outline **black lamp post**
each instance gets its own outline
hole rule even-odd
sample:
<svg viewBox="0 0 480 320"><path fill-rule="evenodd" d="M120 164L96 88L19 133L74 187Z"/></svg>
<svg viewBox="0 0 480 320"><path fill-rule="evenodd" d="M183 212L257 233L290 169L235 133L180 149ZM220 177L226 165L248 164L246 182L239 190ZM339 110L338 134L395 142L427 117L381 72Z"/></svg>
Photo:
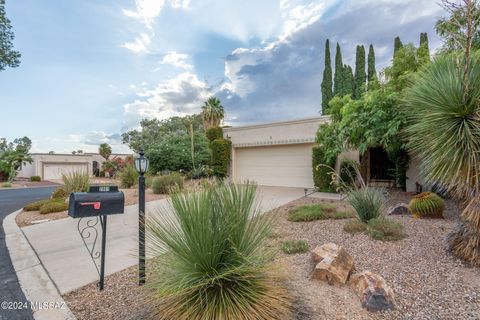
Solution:
<svg viewBox="0 0 480 320"><path fill-rule="evenodd" d="M144 174L146 173L149 164L148 159L144 157L144 151L140 149L139 156L135 160L135 168L139 175L139 240L139 285L145 284L145 178Z"/></svg>

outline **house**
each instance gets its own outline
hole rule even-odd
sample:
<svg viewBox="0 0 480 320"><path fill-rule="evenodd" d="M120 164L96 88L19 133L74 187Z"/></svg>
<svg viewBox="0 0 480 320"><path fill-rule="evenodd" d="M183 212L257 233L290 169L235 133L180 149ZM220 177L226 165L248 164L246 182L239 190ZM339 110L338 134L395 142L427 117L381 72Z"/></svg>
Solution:
<svg viewBox="0 0 480 320"><path fill-rule="evenodd" d="M232 141L232 159L230 169L230 175L233 181L238 182L249 180L265 186L297 187L302 188L313 188L312 148L315 144L316 134L320 124L330 122L329 115L311 118L236 127L224 128L224 137ZM388 175L389 169L389 162L384 151L377 148L373 148L361 156L357 150L345 152L339 155L335 168L338 173L343 158L356 161L362 165L362 173L368 184L381 186L389 186L394 183ZM417 184L421 184L418 167L418 161L413 159L407 172L407 191L414 193L417 189Z"/></svg>
<svg viewBox="0 0 480 320"><path fill-rule="evenodd" d="M30 164L24 164L18 173L17 178L29 178L32 176L40 176L44 180L54 180L61 179L63 173L78 171L84 171L92 175L99 169L101 169L102 163L106 161L100 154L94 153L59 154L45 153L32 153L31 156L34 161ZM124 159L130 154L112 154L109 159L121 158Z"/></svg>

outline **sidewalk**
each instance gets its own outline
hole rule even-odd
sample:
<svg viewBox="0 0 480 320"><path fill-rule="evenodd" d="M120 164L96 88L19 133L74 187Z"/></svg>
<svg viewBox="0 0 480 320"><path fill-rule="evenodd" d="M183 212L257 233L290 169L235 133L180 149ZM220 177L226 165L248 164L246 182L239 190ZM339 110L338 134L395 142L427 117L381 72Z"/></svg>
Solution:
<svg viewBox="0 0 480 320"><path fill-rule="evenodd" d="M77 229L78 219L68 218L22 228L24 234L35 251L44 267L61 294L69 292L92 282L98 281L98 274L86 248L85 248ZM114 215L109 216L107 226L106 268L104 272L108 275L137 264L138 240L138 206L126 206L124 214ZM265 212L299 198L304 195L303 189L290 188L259 187L259 199L261 203L261 211ZM168 199L147 202L146 207L147 213L162 207L168 208ZM107 281L104 286L109 286Z"/></svg>

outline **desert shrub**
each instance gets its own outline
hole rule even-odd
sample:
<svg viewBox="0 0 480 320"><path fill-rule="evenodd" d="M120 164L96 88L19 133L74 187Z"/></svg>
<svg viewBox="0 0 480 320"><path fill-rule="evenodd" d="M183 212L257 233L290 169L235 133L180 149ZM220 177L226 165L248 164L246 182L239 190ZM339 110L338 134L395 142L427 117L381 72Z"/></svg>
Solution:
<svg viewBox="0 0 480 320"><path fill-rule="evenodd" d="M331 192L335 191L332 182L332 169L335 165L335 162L329 161L326 160L325 153L322 146L316 146L312 148L312 163L314 184L317 190L323 192Z"/></svg>
<svg viewBox="0 0 480 320"><path fill-rule="evenodd" d="M40 214L46 214L51 213L64 211L68 209L68 204L64 202L66 201L60 200L50 200L50 201L42 205L39 209Z"/></svg>
<svg viewBox="0 0 480 320"><path fill-rule="evenodd" d="M221 138L223 139L218 139L211 141L210 146L212 153L212 167L214 175L221 178L227 176L228 170L229 165L231 160L231 152L232 144L230 140L225 139Z"/></svg>
<svg viewBox="0 0 480 320"><path fill-rule="evenodd" d="M361 233L365 232L367 228L367 224L359 220L355 219L355 220L348 221L343 227L343 230L348 233L351 234Z"/></svg>
<svg viewBox="0 0 480 320"><path fill-rule="evenodd" d="M183 189L184 179L182 175L175 173L166 175L160 176L153 178L152 183L152 190L154 194L167 194L171 192L176 189Z"/></svg>
<svg viewBox="0 0 480 320"><path fill-rule="evenodd" d="M61 187L59 187L55 189L51 196L51 199L66 199L69 195L70 194L66 192L65 188Z"/></svg>
<svg viewBox="0 0 480 320"><path fill-rule="evenodd" d="M7 188L13 187L11 186L13 185L9 182L6 182L2 184L2 187Z"/></svg>
<svg viewBox="0 0 480 320"><path fill-rule="evenodd" d="M367 232L373 239L387 241L393 241L403 239L405 236L403 229L403 225L402 224L383 217L375 218L368 221Z"/></svg>
<svg viewBox="0 0 480 320"><path fill-rule="evenodd" d="M130 165L128 165L120 172L119 176L120 180L120 186L123 188L129 188L133 187L137 183L139 175L134 167Z"/></svg>
<svg viewBox="0 0 480 320"><path fill-rule="evenodd" d="M294 222L321 220L330 219L341 219L352 218L353 216L352 212L342 211L336 211L335 205L326 203L320 203L322 204L306 205L297 207L290 210L288 216L287 220Z"/></svg>
<svg viewBox="0 0 480 320"><path fill-rule="evenodd" d="M409 208L412 213L414 217L421 218L443 218L443 211L445 207L445 203L443 199L435 193L431 192L424 192L417 195L412 198L409 204Z"/></svg>
<svg viewBox="0 0 480 320"><path fill-rule="evenodd" d="M87 172L83 171L73 171L73 172L62 174L62 178L64 185L65 191L69 194L72 192L87 192L89 188L90 182L90 178Z"/></svg>
<svg viewBox="0 0 480 320"><path fill-rule="evenodd" d="M209 141L213 141L219 139L223 139L223 131L221 127L211 127L207 129L205 133L207 138Z"/></svg>
<svg viewBox="0 0 480 320"><path fill-rule="evenodd" d="M347 199L348 201L356 211L360 220L366 223L371 219L378 218L381 214L384 205L386 200L382 189L375 188L364 186L362 188L354 189L350 189L347 194Z"/></svg>
<svg viewBox="0 0 480 320"><path fill-rule="evenodd" d="M281 243L281 250L286 254L290 254L303 253L308 251L309 250L309 246L307 242L303 240L287 240Z"/></svg>
<svg viewBox="0 0 480 320"><path fill-rule="evenodd" d="M40 200L30 203L25 206L24 206L23 210L26 211L38 211L42 205L43 205L51 201L50 199L43 199L45 200Z"/></svg>
<svg viewBox="0 0 480 320"><path fill-rule="evenodd" d="M41 181L41 177L39 176L31 176L30 179L32 182L39 182Z"/></svg>
<svg viewBox="0 0 480 320"><path fill-rule="evenodd" d="M225 184L204 190L188 193L176 193L171 198L173 212L168 214L161 212L147 221L149 250L158 258L153 260L152 273L149 285L159 299L152 317L167 319L284 319L289 317L290 305L289 293L284 287L278 271L273 265L272 256L263 245L271 227L271 218L255 211L256 186L249 184L241 185Z"/></svg>
<svg viewBox="0 0 480 320"><path fill-rule="evenodd" d="M213 169L210 167L205 165L196 168L191 171L188 176L191 179L195 179L193 180L199 179L212 177L213 175Z"/></svg>

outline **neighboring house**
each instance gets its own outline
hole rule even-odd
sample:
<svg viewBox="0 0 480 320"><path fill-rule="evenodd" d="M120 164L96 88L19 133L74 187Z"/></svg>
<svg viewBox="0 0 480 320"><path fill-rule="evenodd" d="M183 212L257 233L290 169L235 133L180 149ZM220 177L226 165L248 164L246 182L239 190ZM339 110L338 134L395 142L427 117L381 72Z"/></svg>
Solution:
<svg viewBox="0 0 480 320"><path fill-rule="evenodd" d="M290 187L313 188L312 148L315 144L316 134L320 124L331 121L328 116L237 127L224 128L224 137L232 141L232 160L230 170L230 175L234 181L239 182L248 180L254 181L260 185ZM338 173L342 159L348 159L356 161L362 164L362 172L365 172L367 182L372 185L390 186L393 182L386 177L389 163L383 151L376 148L370 150L361 157L358 151L345 152L339 155L335 168ZM418 162L413 159L407 172L407 191L415 193L417 183L421 184L418 168Z"/></svg>
<svg viewBox="0 0 480 320"><path fill-rule="evenodd" d="M61 179L63 173L78 171L83 171L88 172L91 176L97 169L101 169L102 163L106 161L101 155L94 153L59 154L41 153L33 153L31 154L33 161L31 164L27 164L23 165L17 176L20 178L28 178L32 176L40 176L44 180L54 180ZM109 159L111 160L118 157L124 159L130 154L112 154Z"/></svg>

